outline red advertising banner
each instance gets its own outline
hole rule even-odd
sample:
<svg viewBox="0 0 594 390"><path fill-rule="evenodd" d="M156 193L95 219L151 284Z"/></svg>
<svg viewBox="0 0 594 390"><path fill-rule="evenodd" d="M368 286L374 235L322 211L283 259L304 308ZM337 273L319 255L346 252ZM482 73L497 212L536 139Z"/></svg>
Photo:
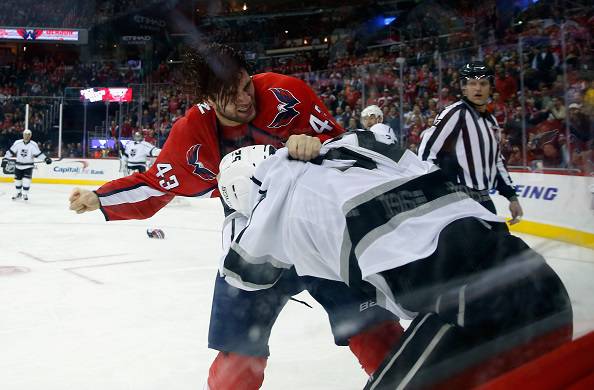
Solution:
<svg viewBox="0 0 594 390"><path fill-rule="evenodd" d="M38 41L70 41L79 42L79 30L55 29L45 29L11 28L0 28L0 40L15 40Z"/></svg>
<svg viewBox="0 0 594 390"><path fill-rule="evenodd" d="M90 88L81 90L80 93L83 99L90 102L106 101L111 102L128 102L132 101L132 88Z"/></svg>

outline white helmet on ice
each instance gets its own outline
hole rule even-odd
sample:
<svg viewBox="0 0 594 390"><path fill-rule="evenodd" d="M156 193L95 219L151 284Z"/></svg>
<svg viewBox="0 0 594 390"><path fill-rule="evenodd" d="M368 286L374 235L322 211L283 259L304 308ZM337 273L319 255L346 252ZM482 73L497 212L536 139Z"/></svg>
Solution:
<svg viewBox="0 0 594 390"><path fill-rule="evenodd" d="M249 199L252 183L251 179L258 165L267 158L275 153L276 149L270 145L256 145L240 148L224 156L219 165L218 186L221 196L226 205L244 215L249 216L251 209Z"/></svg>

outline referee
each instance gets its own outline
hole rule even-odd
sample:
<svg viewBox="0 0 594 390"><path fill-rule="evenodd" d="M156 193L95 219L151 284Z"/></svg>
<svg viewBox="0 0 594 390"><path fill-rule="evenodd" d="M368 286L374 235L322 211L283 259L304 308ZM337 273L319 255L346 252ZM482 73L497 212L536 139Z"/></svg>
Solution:
<svg viewBox="0 0 594 390"><path fill-rule="evenodd" d="M463 186L465 191L490 211L496 213L495 206L489 195L490 189L495 189L510 201L509 208L512 218L510 224L518 223L524 213L518 199L510 176L505 167L498 143L500 129L494 116L487 111L487 103L494 86L494 73L483 61L466 63L459 71L461 86L464 98L446 107L437 117L431 127L424 132L418 153L421 158L432 162L439 166L452 181Z"/></svg>

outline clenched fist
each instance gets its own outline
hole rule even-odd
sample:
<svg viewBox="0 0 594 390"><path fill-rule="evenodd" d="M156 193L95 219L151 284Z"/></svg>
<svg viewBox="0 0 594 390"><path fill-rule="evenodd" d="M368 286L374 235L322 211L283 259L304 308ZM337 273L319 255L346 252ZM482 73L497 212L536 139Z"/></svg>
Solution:
<svg viewBox="0 0 594 390"><path fill-rule="evenodd" d="M510 226L520 222L520 221L523 215L523 210L518 200L516 199L510 201L509 208L512 218L509 222Z"/></svg>
<svg viewBox="0 0 594 390"><path fill-rule="evenodd" d="M318 137L313 137L303 134L298 135L291 135L286 143L290 157L300 160L307 161L311 160L317 157L319 154L321 146L321 142Z"/></svg>
<svg viewBox="0 0 594 390"><path fill-rule="evenodd" d="M89 211L93 211L98 209L100 205L99 198L94 192L87 190L79 188L74 188L71 193L69 199L70 204L69 208L79 214Z"/></svg>

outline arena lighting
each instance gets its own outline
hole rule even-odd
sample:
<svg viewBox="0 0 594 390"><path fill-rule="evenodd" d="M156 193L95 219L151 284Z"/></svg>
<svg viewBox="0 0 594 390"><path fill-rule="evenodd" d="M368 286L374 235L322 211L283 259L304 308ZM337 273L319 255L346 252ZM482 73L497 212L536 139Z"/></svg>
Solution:
<svg viewBox="0 0 594 390"><path fill-rule="evenodd" d="M385 17L383 20L384 25L387 26L389 25L396 20L396 17Z"/></svg>
<svg viewBox="0 0 594 390"><path fill-rule="evenodd" d="M539 2L539 0L516 0L515 2L515 6L521 11L522 11L531 6Z"/></svg>
<svg viewBox="0 0 594 390"><path fill-rule="evenodd" d="M244 3L243 6L243 11L247 11L247 3Z"/></svg>

